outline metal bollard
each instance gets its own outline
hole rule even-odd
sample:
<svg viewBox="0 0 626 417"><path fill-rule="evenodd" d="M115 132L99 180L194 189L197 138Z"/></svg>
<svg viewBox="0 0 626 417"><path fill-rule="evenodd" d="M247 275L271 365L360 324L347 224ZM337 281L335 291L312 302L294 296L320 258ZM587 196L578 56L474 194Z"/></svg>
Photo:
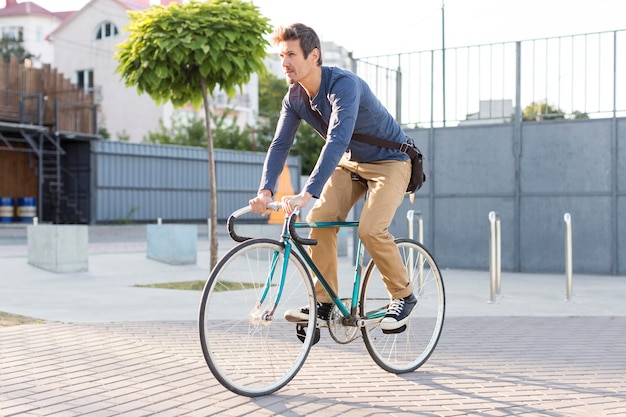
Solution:
<svg viewBox="0 0 626 417"><path fill-rule="evenodd" d="M501 222L500 217L498 214L496 217L496 292L499 296L501 293Z"/></svg>
<svg viewBox="0 0 626 417"><path fill-rule="evenodd" d="M421 212L416 212L412 210L407 210L407 216L409 231L409 238L414 240L414 220L417 219L418 227L418 236L417 241L421 244L423 244L423 218ZM421 293L423 286L423 260L421 255L418 255L417 263L418 275L417 279L418 293ZM414 255L411 250L408 261L408 265L414 265ZM416 282L413 276L414 268L410 267L409 270L409 278L412 282Z"/></svg>
<svg viewBox="0 0 626 417"><path fill-rule="evenodd" d="M565 263L566 285L566 301L570 301L572 294L572 230L571 217L570 213L564 213L565 231Z"/></svg>
<svg viewBox="0 0 626 417"><path fill-rule="evenodd" d="M495 302L496 295L500 294L501 288L501 240L500 235L501 231L499 215L493 211L488 216L490 224L490 272L490 297L489 302L491 303Z"/></svg>
<svg viewBox="0 0 626 417"><path fill-rule="evenodd" d="M423 218L421 212L416 212L413 210L407 210L407 216L409 232L409 238L423 244ZM418 227L418 235L417 239L414 238L414 220L417 219Z"/></svg>

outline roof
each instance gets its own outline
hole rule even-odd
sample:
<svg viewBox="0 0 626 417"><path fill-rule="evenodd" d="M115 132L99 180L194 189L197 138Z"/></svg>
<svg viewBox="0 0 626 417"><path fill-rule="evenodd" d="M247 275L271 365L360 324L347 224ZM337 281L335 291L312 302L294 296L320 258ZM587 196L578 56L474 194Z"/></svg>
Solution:
<svg viewBox="0 0 626 417"><path fill-rule="evenodd" d="M75 13L77 11L61 11L57 12L53 12L55 13L53 14L61 20L64 20Z"/></svg>
<svg viewBox="0 0 626 417"><path fill-rule="evenodd" d="M56 14L32 2L25 2L21 3L7 2L7 6L1 9L0 10L0 16L11 16L34 15L51 16L55 16Z"/></svg>
<svg viewBox="0 0 626 417"><path fill-rule="evenodd" d="M143 10L150 7L149 0L114 0L114 2L120 5L123 9L135 11ZM92 0L84 6L79 10L75 12L67 12L67 15L59 25L59 26L50 33L46 38L48 40L53 39L54 35L65 28L65 26L84 10L90 4L98 0Z"/></svg>
<svg viewBox="0 0 626 417"><path fill-rule="evenodd" d="M150 7L149 0L116 0L117 4L118 3L128 10L132 10L136 11L139 10L143 10L149 7Z"/></svg>

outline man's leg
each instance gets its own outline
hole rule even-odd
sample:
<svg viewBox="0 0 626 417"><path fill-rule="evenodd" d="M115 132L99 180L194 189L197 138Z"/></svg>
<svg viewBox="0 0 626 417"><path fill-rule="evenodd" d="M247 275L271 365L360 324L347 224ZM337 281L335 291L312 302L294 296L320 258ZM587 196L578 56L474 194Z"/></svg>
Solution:
<svg viewBox="0 0 626 417"><path fill-rule="evenodd" d="M365 185L352 179L352 173L342 167L340 161L340 166L336 169L326 184L320 196L307 216L307 222L340 221L345 221L351 208L365 192ZM338 265L337 254L337 236L338 228L312 228L310 237L317 240L318 244L309 247L311 257L330 286L337 294L338 286L337 269ZM324 303L332 302L320 283L316 281L316 293L318 301Z"/></svg>
<svg viewBox="0 0 626 417"><path fill-rule="evenodd" d="M353 205L365 191L365 184L351 180L351 173L345 169L339 166L325 185L320 197L315 203L307 217L307 222L344 221ZM337 236L338 228L312 228L310 237L317 240L317 245L308 246L313 260L333 291L337 294L338 290L337 267ZM318 319L327 320L332 307L331 300L323 286L316 279L315 288L317 301ZM292 322L300 322L307 321L309 316L309 306L285 311L285 320Z"/></svg>
<svg viewBox="0 0 626 417"><path fill-rule="evenodd" d="M410 161L382 161L374 163L359 164L359 175L368 180L369 194L365 202L359 221L359 235L365 246L383 277L384 283L392 299L399 299L412 295L413 289L408 277L403 261L392 236L388 229L399 206L403 201L410 174Z"/></svg>

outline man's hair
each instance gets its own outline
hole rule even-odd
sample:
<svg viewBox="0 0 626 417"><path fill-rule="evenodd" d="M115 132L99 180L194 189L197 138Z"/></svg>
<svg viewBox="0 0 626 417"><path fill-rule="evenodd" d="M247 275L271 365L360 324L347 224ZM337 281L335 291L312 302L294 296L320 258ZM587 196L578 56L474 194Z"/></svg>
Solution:
<svg viewBox="0 0 626 417"><path fill-rule="evenodd" d="M272 35L271 40L274 44L278 44L280 42L292 40L299 40L305 59L316 47L319 51L319 58L317 62L318 67L322 65L322 55L319 37L313 29L301 23L295 23L288 26L284 26L278 27Z"/></svg>

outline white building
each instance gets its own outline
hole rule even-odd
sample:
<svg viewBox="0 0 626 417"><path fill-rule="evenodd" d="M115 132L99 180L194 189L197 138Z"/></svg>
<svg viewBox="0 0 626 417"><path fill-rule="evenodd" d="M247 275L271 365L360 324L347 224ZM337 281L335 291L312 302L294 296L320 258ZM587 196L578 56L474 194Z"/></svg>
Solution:
<svg viewBox="0 0 626 417"><path fill-rule="evenodd" d="M54 50L52 45L46 40L46 36L51 32L66 18L73 12L51 12L31 2L17 3L17 0L6 0L4 8L0 9L0 26L1 36L10 37L17 40L22 39L24 48L37 57L31 61L34 67L40 67L41 63L52 63L54 58Z"/></svg>

